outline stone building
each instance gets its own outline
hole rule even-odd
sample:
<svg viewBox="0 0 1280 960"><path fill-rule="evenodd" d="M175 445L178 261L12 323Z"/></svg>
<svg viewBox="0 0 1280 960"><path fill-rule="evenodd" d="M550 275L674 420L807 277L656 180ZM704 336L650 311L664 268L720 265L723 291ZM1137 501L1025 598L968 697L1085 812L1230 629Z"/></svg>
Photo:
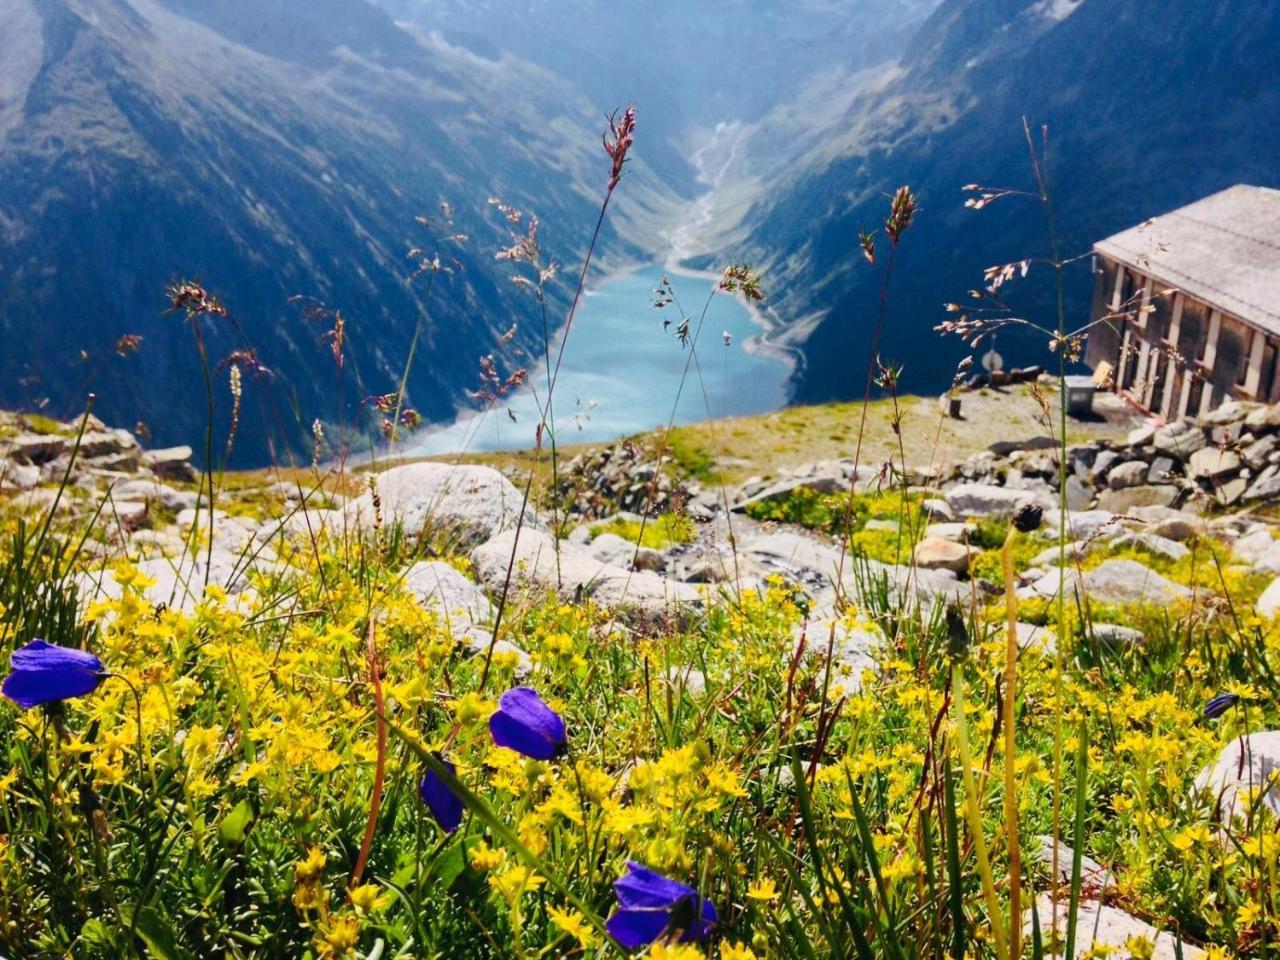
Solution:
<svg viewBox="0 0 1280 960"><path fill-rule="evenodd" d="M1246 185L1237 185L1104 239L1093 247L1096 282L1085 361L1139 407L1168 419L1205 414L1230 398L1280 402L1280 190Z"/></svg>

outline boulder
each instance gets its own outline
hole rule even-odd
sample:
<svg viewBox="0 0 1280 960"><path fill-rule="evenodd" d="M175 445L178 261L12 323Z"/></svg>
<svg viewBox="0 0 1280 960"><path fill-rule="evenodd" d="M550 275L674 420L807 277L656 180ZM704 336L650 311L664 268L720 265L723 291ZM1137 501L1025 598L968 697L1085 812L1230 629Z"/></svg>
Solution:
<svg viewBox="0 0 1280 960"><path fill-rule="evenodd" d="M433 609L444 619L460 618L466 623L489 623L494 613L492 605L486 594L453 566L442 560L418 561L404 573L403 582L405 589L426 607Z"/></svg>
<svg viewBox="0 0 1280 960"><path fill-rule="evenodd" d="M1006 518L1011 516L1023 506L1037 500L1036 496L1031 493L988 484L972 483L961 483L945 491L946 502L955 515Z"/></svg>
<svg viewBox="0 0 1280 960"><path fill-rule="evenodd" d="M957 542L965 542L975 529L973 525L961 522L939 522L929 524L924 531L925 537L935 537Z"/></svg>
<svg viewBox="0 0 1280 960"><path fill-rule="evenodd" d="M1194 536L1203 528L1203 523L1194 518L1180 513L1174 516L1167 517L1158 521L1153 529L1153 533L1163 538L1178 541L1184 541Z"/></svg>
<svg viewBox="0 0 1280 960"><path fill-rule="evenodd" d="M1152 461L1147 473L1146 482L1150 484L1158 484L1167 482L1178 474L1178 463L1173 458L1166 456L1159 456Z"/></svg>
<svg viewBox="0 0 1280 960"><path fill-rule="evenodd" d="M1255 603L1255 609L1258 614L1264 617L1274 617L1280 610L1280 578L1276 578L1262 592Z"/></svg>
<svg viewBox="0 0 1280 960"><path fill-rule="evenodd" d="M1111 469L1107 475L1107 484L1113 491L1141 485L1146 482L1150 468L1144 460L1130 460L1119 464Z"/></svg>
<svg viewBox="0 0 1280 960"><path fill-rule="evenodd" d="M691 667L678 667L674 666L667 669L664 675L665 682L669 689L676 695L685 694L693 698L701 697L706 691L706 679L704 674L700 671Z"/></svg>
<svg viewBox="0 0 1280 960"><path fill-rule="evenodd" d="M1280 729L1247 734L1234 740L1223 748L1214 762L1199 773L1194 783L1197 793L1208 793L1215 807L1218 821L1228 825L1236 818L1247 819L1250 807L1257 800L1274 815L1280 815L1280 789L1277 785L1277 775L1280 771ZM1250 798L1255 790L1260 790L1265 785L1267 790L1258 798Z"/></svg>
<svg viewBox="0 0 1280 960"><path fill-rule="evenodd" d="M921 502L921 513L926 519L938 523L948 523L956 521L956 516L946 500L938 498L929 498Z"/></svg>
<svg viewBox="0 0 1280 960"><path fill-rule="evenodd" d="M840 562L840 554L835 548L818 543L812 538L796 532L781 530L770 532L740 537L738 548L740 556L764 568L766 572L780 573L791 579L813 584L828 584L834 581ZM845 568L849 569L852 561L846 557Z"/></svg>
<svg viewBox="0 0 1280 960"><path fill-rule="evenodd" d="M1280 438L1273 434L1269 434L1250 443L1242 450L1241 455L1244 462L1254 469L1259 469L1267 464L1269 456L1280 448Z"/></svg>
<svg viewBox="0 0 1280 960"><path fill-rule="evenodd" d="M1080 511L1068 511L1065 524L1067 536L1071 539L1077 540L1093 538L1101 532L1114 528L1119 524L1116 515L1105 509ZM1060 513L1057 509L1046 510L1043 516L1042 530L1055 536L1063 525Z"/></svg>
<svg viewBox="0 0 1280 960"><path fill-rule="evenodd" d="M1091 900L1080 900L1076 914L1076 956L1107 956L1126 957L1140 955L1131 947L1131 941L1142 940L1150 944L1150 953L1142 953L1152 960L1203 960L1204 951L1181 940L1175 933L1159 929L1120 909ZM1064 896L1055 909L1051 894L1045 893L1038 897L1034 906L1047 955L1054 956L1047 947L1052 941L1065 942L1069 904ZM1029 910L1023 925L1024 937L1029 941L1033 928ZM1056 932L1053 925L1056 913Z"/></svg>
<svg viewBox="0 0 1280 960"><path fill-rule="evenodd" d="M1112 540L1112 545L1119 548L1139 548L1176 562L1189 555L1190 549L1178 541L1166 538L1153 533L1145 532L1125 533Z"/></svg>
<svg viewBox="0 0 1280 960"><path fill-rule="evenodd" d="M1189 459L1196 452L1206 447L1208 441L1203 429L1188 421L1176 421L1157 430L1152 439L1152 443L1157 450L1184 461Z"/></svg>
<svg viewBox="0 0 1280 960"><path fill-rule="evenodd" d="M1245 501L1271 500L1280 499L1280 468L1273 464L1266 467L1249 485L1242 496Z"/></svg>
<svg viewBox="0 0 1280 960"><path fill-rule="evenodd" d="M1265 527L1236 537L1232 543L1232 551L1234 556L1252 567L1257 572L1280 573L1280 541L1274 537L1270 528Z"/></svg>
<svg viewBox="0 0 1280 960"><path fill-rule="evenodd" d="M374 482L380 505L380 523L386 528L398 522L407 538L427 536L446 540L461 549L470 548L516 526L521 514L523 496L499 471L483 466L421 462L393 468L377 475ZM371 531L379 521L372 493L367 491L346 505L355 529ZM545 525L530 507L524 509L524 528L545 531Z"/></svg>
<svg viewBox="0 0 1280 960"><path fill-rule="evenodd" d="M1258 431L1263 430L1273 430L1280 429L1280 404L1257 407L1245 417L1244 423L1247 429Z"/></svg>
<svg viewBox="0 0 1280 960"><path fill-rule="evenodd" d="M533 663L527 652L505 639L500 639L495 642L491 631L472 624L464 625L455 625L452 634L453 639L472 657L486 657L491 646L494 656L511 654L515 659L514 675L517 680L526 679L533 671Z"/></svg>
<svg viewBox="0 0 1280 960"><path fill-rule="evenodd" d="M1114 885L1114 879L1109 871L1096 861L1086 855L1081 856L1081 875L1082 889L1095 896ZM1058 880L1070 884L1073 872L1074 849L1059 838L1057 845L1057 858ZM1046 869L1052 871L1054 859L1054 841L1052 835L1040 835L1035 838L1038 844L1034 858L1044 865Z"/></svg>
<svg viewBox="0 0 1280 960"><path fill-rule="evenodd" d="M1083 540L1070 542L1065 545L1065 551L1058 545L1052 545L1039 552L1031 561L1031 565L1035 567L1055 567L1059 565L1064 553L1067 564L1071 564L1083 558L1092 546L1092 541Z"/></svg>
<svg viewBox="0 0 1280 960"><path fill-rule="evenodd" d="M1241 459L1237 454L1228 449L1216 447L1206 447L1191 454L1188 463L1188 473L1194 478L1212 480L1238 471L1241 466Z"/></svg>
<svg viewBox="0 0 1280 960"><path fill-rule="evenodd" d="M1094 623L1089 628L1089 632L1093 640L1097 642L1113 648L1129 647L1141 645L1146 639L1142 632L1136 629L1117 624L1103 623Z"/></svg>
<svg viewBox="0 0 1280 960"><path fill-rule="evenodd" d="M1162 506L1171 506L1178 498L1180 492L1178 487L1171 484L1159 484L1134 487L1121 490L1105 490L1099 495L1098 509L1112 513L1126 513L1137 507L1157 505Z"/></svg>
<svg viewBox="0 0 1280 960"><path fill-rule="evenodd" d="M1168 580L1136 561L1127 559L1114 559L1106 561L1094 569L1085 571L1082 578L1076 569L1069 567L1066 576L1066 589L1071 592L1082 590L1085 597L1096 602L1123 604L1140 602L1163 603L1190 596L1191 592L1188 588ZM1054 569L1033 584L1030 589L1034 594L1044 597L1055 597L1062 581L1062 571Z"/></svg>
<svg viewBox="0 0 1280 960"><path fill-rule="evenodd" d="M560 542L558 559L556 542L543 530L525 528L520 531L512 573L514 582L538 589L554 589L566 599L591 598L602 606L626 613L634 620L656 620L668 613L682 614L702 605L703 595L696 585L667 579L647 571L634 572L615 565L601 562L581 545ZM480 582L496 595L504 588L517 531L508 528L472 550L471 559Z"/></svg>
<svg viewBox="0 0 1280 960"><path fill-rule="evenodd" d="M792 654L803 637L805 659L824 658L831 649L832 682L842 685L847 693L857 693L861 688L865 674L876 672L875 652L885 644L884 634L875 625L851 624L845 619L808 620L793 631L793 647L787 653Z"/></svg>
<svg viewBox="0 0 1280 960"><path fill-rule="evenodd" d="M916 546L913 552L913 562L918 566L925 569L944 569L960 575L967 575L972 549L966 545L936 536L926 536Z"/></svg>
<svg viewBox="0 0 1280 960"><path fill-rule="evenodd" d="M41 482L42 474L38 466L19 462L14 459L0 462L0 490L17 490L22 491L34 489Z"/></svg>

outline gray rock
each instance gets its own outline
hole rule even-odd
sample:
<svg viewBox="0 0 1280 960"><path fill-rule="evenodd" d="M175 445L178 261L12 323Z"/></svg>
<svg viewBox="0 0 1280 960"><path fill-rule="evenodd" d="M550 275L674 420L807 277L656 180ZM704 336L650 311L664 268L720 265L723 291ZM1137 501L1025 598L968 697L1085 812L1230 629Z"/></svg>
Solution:
<svg viewBox="0 0 1280 960"><path fill-rule="evenodd" d="M1280 497L1280 468L1273 464L1266 467L1250 484L1242 496L1245 501L1274 500Z"/></svg>
<svg viewBox="0 0 1280 960"><path fill-rule="evenodd" d="M883 646L885 639L880 630L872 625L850 625L843 619L811 620L796 628L793 634L793 648L786 653L791 653L804 637L806 659L819 658L824 660L830 647L833 682L843 685L847 693L857 693L862 687L864 674L876 672L875 652Z"/></svg>
<svg viewBox="0 0 1280 960"><path fill-rule="evenodd" d="M68 455L75 438L54 434L45 434L23 433L6 440L3 449L6 457L21 463L37 465L46 464Z"/></svg>
<svg viewBox="0 0 1280 960"><path fill-rule="evenodd" d="M1108 870L1096 861L1086 855L1081 856L1081 876L1082 888L1095 897L1104 889L1114 886L1114 878ZM1057 857L1058 877L1060 881L1070 884L1073 872L1074 849L1059 838L1057 845ZM1039 844L1034 857L1052 872L1054 857L1054 843L1052 835L1041 835L1034 838Z"/></svg>
<svg viewBox="0 0 1280 960"><path fill-rule="evenodd" d="M1090 633L1093 639L1099 643L1115 648L1136 646L1140 645L1146 640L1142 632L1136 629L1117 624L1101 623L1093 623L1090 628Z"/></svg>
<svg viewBox="0 0 1280 960"><path fill-rule="evenodd" d="M937 498L928 498L921 503L921 514L928 520L939 523L950 523L956 520L955 514L946 500Z"/></svg>
<svg viewBox="0 0 1280 960"><path fill-rule="evenodd" d="M1085 486L1083 482L1074 475L1069 475L1066 481L1066 498L1068 510L1084 510L1090 505L1094 497L1093 490Z"/></svg>
<svg viewBox="0 0 1280 960"><path fill-rule="evenodd" d="M1140 602L1162 603L1190 596L1191 592L1188 588L1168 580L1136 561L1125 559L1112 559L1091 570L1085 571L1082 578L1076 569L1068 568L1065 580L1068 592L1082 591L1088 599L1099 602L1121 604ZM1034 593L1043 597L1055 597L1063 580L1062 571L1054 569L1031 586Z"/></svg>
<svg viewBox="0 0 1280 960"><path fill-rule="evenodd" d="M1258 409L1258 404L1248 401L1230 400L1223 403L1216 408L1200 418L1200 423L1209 426L1219 426L1236 424L1244 422L1249 414Z"/></svg>
<svg viewBox="0 0 1280 960"><path fill-rule="evenodd" d="M1142 425L1129 432L1126 438L1125 445L1131 448L1139 448L1147 445L1152 442L1156 431L1155 427L1151 425Z"/></svg>
<svg viewBox="0 0 1280 960"><path fill-rule="evenodd" d="M1250 485L1248 479L1242 472L1241 476L1220 481L1215 485L1214 496L1218 503L1223 506L1230 506L1241 500Z"/></svg>
<svg viewBox="0 0 1280 960"><path fill-rule="evenodd" d="M1056 567L1060 565L1064 551L1067 563L1071 564L1084 558L1093 545L1092 541L1083 540L1066 543L1065 551L1057 545L1052 545L1046 548L1036 555L1031 561L1033 567Z"/></svg>
<svg viewBox="0 0 1280 960"><path fill-rule="evenodd" d="M967 575L970 558L973 552L970 547L941 537L929 536L922 539L916 546L913 552L913 562L919 567L926 569L944 569L960 575Z"/></svg>
<svg viewBox="0 0 1280 960"><path fill-rule="evenodd" d="M895 532L899 530L899 524L896 520L888 519L880 519L874 518L866 521L863 526L863 530L886 532Z"/></svg>
<svg viewBox="0 0 1280 960"><path fill-rule="evenodd" d="M1121 461L1121 455L1115 451L1105 449L1097 452L1092 463L1090 472L1088 476L1092 478L1100 478L1106 476L1110 468Z"/></svg>
<svg viewBox="0 0 1280 960"><path fill-rule="evenodd" d="M973 483L961 483L947 490L944 497L956 516L1000 517L1010 517L1023 506L1037 500L1034 494L993 485Z"/></svg>
<svg viewBox="0 0 1280 960"><path fill-rule="evenodd" d="M1184 461L1200 450L1205 448L1208 442L1203 429L1187 421L1178 421L1159 428L1151 440L1157 450Z"/></svg>
<svg viewBox="0 0 1280 960"><path fill-rule="evenodd" d="M848 489L848 482L841 477L823 476L797 477L779 481L757 489L748 484L743 487L744 498L733 504L732 509L736 512L745 511L748 506L784 497L800 489L807 489L819 493L827 494L840 492ZM748 488L755 491L748 493Z"/></svg>
<svg viewBox="0 0 1280 960"><path fill-rule="evenodd" d="M1255 609L1260 616L1267 617L1274 617L1280 610L1280 578L1276 578L1262 592L1255 603Z"/></svg>
<svg viewBox="0 0 1280 960"><path fill-rule="evenodd" d="M1253 410L1245 418L1244 422L1246 427L1251 430L1274 430L1280 428L1280 403L1269 406L1263 406Z"/></svg>
<svg viewBox="0 0 1280 960"><path fill-rule="evenodd" d="M1241 460L1239 456L1230 450L1217 447L1205 447L1192 454L1188 462L1188 471L1190 476L1200 479L1215 479L1240 470Z"/></svg>
<svg viewBox="0 0 1280 960"><path fill-rule="evenodd" d="M973 525L961 522L941 522L928 524L924 532L925 537L936 537L957 542L965 542L975 529Z"/></svg>
<svg viewBox="0 0 1280 960"><path fill-rule="evenodd" d="M1147 483L1156 484L1167 482L1171 476L1176 474L1178 463L1173 458L1166 456L1160 456L1153 459L1147 474Z"/></svg>
<svg viewBox="0 0 1280 960"><path fill-rule="evenodd" d="M515 644L505 639L494 641L492 632L479 626L469 624L465 626L458 626L452 632L453 639L472 657L480 657L487 656L491 645L494 656L512 654L515 658L514 676L518 680L523 680L532 674L534 665L528 654Z"/></svg>
<svg viewBox="0 0 1280 960"><path fill-rule="evenodd" d="M1260 798L1260 803L1274 815L1280 814L1280 789L1277 785L1277 775L1280 771L1280 729L1253 733L1237 738L1223 748L1214 762L1199 773L1195 781L1196 793L1209 793L1221 823L1228 824L1237 818L1247 821L1249 810L1249 792L1267 786Z"/></svg>
<svg viewBox="0 0 1280 960"><path fill-rule="evenodd" d="M202 498L194 491L180 490L165 484L156 479L133 479L114 484L111 489L112 496L121 499L141 501L147 503L158 503L168 510L176 511L193 510Z"/></svg>
<svg viewBox="0 0 1280 960"><path fill-rule="evenodd" d="M1112 541L1112 545L1119 548L1136 547L1176 562L1191 553L1189 548L1177 541L1163 537L1153 533L1139 532L1123 534Z"/></svg>
<svg viewBox="0 0 1280 960"><path fill-rule="evenodd" d="M1111 468L1107 475L1107 484L1113 491L1141 485L1146 481L1150 467L1144 460L1130 460Z"/></svg>
<svg viewBox="0 0 1280 960"><path fill-rule="evenodd" d="M25 464L13 459L0 462L0 489L25 491L33 489L41 482L42 473L39 467L33 464Z"/></svg>
<svg viewBox="0 0 1280 960"><path fill-rule="evenodd" d="M1184 541L1196 535L1203 527L1203 523L1183 513L1160 520L1153 529L1153 533L1163 538L1176 541Z"/></svg>
<svg viewBox="0 0 1280 960"><path fill-rule="evenodd" d="M558 560L555 541L544 531L526 528L520 531L512 574L516 583L542 590L552 588L568 599L590 597L602 606L615 610L639 621L655 621L669 614L680 616L703 605L703 595L696 585L667 579L647 571L629 571L615 565L601 562L582 546L561 541ZM516 531L508 528L476 548L470 554L479 581L495 594L503 588L512 554Z"/></svg>
<svg viewBox="0 0 1280 960"><path fill-rule="evenodd" d="M1101 509L1082 511L1068 511L1066 522L1066 533L1069 538L1079 540L1092 538L1102 532L1115 527L1118 522L1116 516L1110 511ZM1061 516L1057 509L1044 511L1042 530L1055 537L1062 525Z"/></svg>
<svg viewBox="0 0 1280 960"><path fill-rule="evenodd" d="M694 698L702 696L706 691L706 677L701 671L688 667L672 667L667 669L664 678L666 684L675 695L684 694Z"/></svg>
<svg viewBox="0 0 1280 960"><path fill-rule="evenodd" d="M503 475L490 467L423 462L393 468L377 475L375 483L380 502L381 524L386 527L399 522L406 537L417 538L424 535L449 541L464 549L488 540L498 533L515 527L521 515L522 495ZM366 492L345 506L355 529L367 531L374 529L377 519L372 493ZM524 527L541 532L547 528L531 508L524 508Z"/></svg>
<svg viewBox="0 0 1280 960"><path fill-rule="evenodd" d="M1077 956L1129 956L1129 940L1142 939L1153 945L1151 960L1202 960L1205 951L1184 942L1172 933L1161 930L1117 908L1086 899L1079 902L1076 917L1077 940L1076 945ZM1060 942L1065 939L1069 906L1064 896L1055 909L1051 894L1046 893L1037 897L1035 908L1043 942L1047 944L1057 937ZM1024 937L1030 939L1032 929L1029 910L1024 925ZM1056 914L1056 931L1053 925Z"/></svg>
<svg viewBox="0 0 1280 960"><path fill-rule="evenodd" d="M743 536L739 542L739 554L768 571L812 583L829 583L834 580L840 560L839 552L831 547L820 544L810 537L790 531L772 531L774 532ZM851 562L846 558L846 568Z"/></svg>
<svg viewBox="0 0 1280 960"><path fill-rule="evenodd" d="M118 522L125 530L130 531L138 529L145 522L148 515L148 504L143 501L117 500L113 497L105 512L109 522Z"/></svg>
<svg viewBox="0 0 1280 960"><path fill-rule="evenodd" d="M1264 528L1242 535L1237 534L1232 545L1232 551L1235 557L1261 571L1280 573L1280 541L1274 537L1270 528Z"/></svg>
<svg viewBox="0 0 1280 960"><path fill-rule="evenodd" d="M402 581L405 589L423 605L436 611L443 619L461 618L464 622L481 624L491 622L493 615L493 607L486 594L454 567L444 561L428 560L417 562L406 571Z"/></svg>
<svg viewBox="0 0 1280 960"><path fill-rule="evenodd" d="M1105 490L1099 495L1098 506L1100 510L1118 514L1126 513L1137 507L1156 505L1170 506L1177 501L1180 492L1178 487L1170 484L1160 484L1135 487L1122 490Z"/></svg>

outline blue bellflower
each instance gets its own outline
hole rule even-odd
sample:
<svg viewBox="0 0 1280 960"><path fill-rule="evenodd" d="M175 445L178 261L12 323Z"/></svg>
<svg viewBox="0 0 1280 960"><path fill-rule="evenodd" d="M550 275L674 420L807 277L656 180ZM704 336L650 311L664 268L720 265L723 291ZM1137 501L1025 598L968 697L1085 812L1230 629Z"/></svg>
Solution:
<svg viewBox="0 0 1280 960"><path fill-rule="evenodd" d="M708 937L718 920L716 909L710 900L700 896L694 888L666 877L633 861L628 861L626 873L613 884L619 907L607 920L606 927L610 935L627 950L634 951L665 936L683 942L701 941Z"/></svg>
<svg viewBox="0 0 1280 960"><path fill-rule="evenodd" d="M500 697L498 710L490 717L489 727L494 743L501 747L506 747L532 759L548 760L559 754L567 744L564 721L540 699L536 691L528 687L517 687L507 691Z"/></svg>
<svg viewBox="0 0 1280 960"><path fill-rule="evenodd" d="M1222 693L1210 700L1204 708L1203 714L1206 719L1217 719L1242 700L1239 695L1231 693Z"/></svg>
<svg viewBox="0 0 1280 960"><path fill-rule="evenodd" d="M25 709L86 695L96 689L106 677L101 661L97 656L81 650L50 644L42 639L36 639L11 654L12 672L6 677L0 690L3 695Z"/></svg>
<svg viewBox="0 0 1280 960"><path fill-rule="evenodd" d="M429 768L419 786L419 796L427 806L435 820L446 834L451 834L456 831L462 820L464 809L462 801L434 770ZM456 774L456 767L451 761L441 759L442 765L448 769L451 774Z"/></svg>

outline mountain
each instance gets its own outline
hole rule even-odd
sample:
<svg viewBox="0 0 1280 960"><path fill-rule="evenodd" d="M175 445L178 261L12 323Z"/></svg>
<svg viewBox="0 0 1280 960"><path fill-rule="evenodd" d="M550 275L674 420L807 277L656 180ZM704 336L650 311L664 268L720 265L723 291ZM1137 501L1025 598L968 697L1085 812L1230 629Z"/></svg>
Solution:
<svg viewBox="0 0 1280 960"><path fill-rule="evenodd" d="M769 145L792 142L811 111L786 106L761 117L726 188L726 209L738 204L720 244L737 249L743 244L766 269L774 310L800 345L804 362L796 377L796 400L860 396L877 302L877 279L856 251L858 230L883 223L893 189L907 183L921 197L922 211L903 240L891 290L882 355L904 365L903 387L924 391L945 388L966 348L932 333L945 303L980 285L984 267L1048 254L1045 222L1038 204L1009 197L977 212L962 206L970 182L1028 190L1035 187L1021 117L1028 117L1037 140L1042 123L1049 129L1049 167L1058 232L1065 253L1086 253L1095 240L1236 182L1280 186L1280 128L1273 119L1280 115L1280 6L1236 0L1127 0L945 0L909 42L895 67L876 76L808 131L818 145L780 163ZM1053 297L1044 271L1005 289L1019 310L1054 324ZM1085 322L1092 282L1087 256L1068 276L1069 327ZM1000 348L1008 365L1045 361L1049 356L1042 344L1002 335ZM806 95L816 104L835 102L814 89Z"/></svg>
<svg viewBox="0 0 1280 960"><path fill-rule="evenodd" d="M511 228L487 199L494 196L541 217L545 252L569 265L581 260L608 176L601 110L543 67L506 53L490 59L391 17L365 0L0 0L0 393L0 405L40 406L69 415L92 390L104 419L147 424L156 444L199 437L206 420L195 341L179 317L164 314L166 285L179 277L197 277L230 308L231 320L204 319L211 365L233 350L251 348L272 375L245 378L238 462L251 464L308 444L311 421L351 422L362 396L394 390L424 307L425 283L408 284L417 260L405 256L415 246L449 266L434 283L408 389L409 401L431 419L446 419L478 380L478 361L514 323L519 328L510 350L527 351L541 341L531 298L510 281L511 265L494 259L494 251L511 244ZM674 195L647 169L639 146L602 240L606 254L623 259L651 248ZM346 359L340 379L324 333L332 328L289 301L297 295L319 299L344 315ZM221 438L231 409L227 373L214 369ZM568 292L563 277L552 292L552 317L561 316ZM142 335L136 353L115 348L125 334Z"/></svg>
<svg viewBox="0 0 1280 960"><path fill-rule="evenodd" d="M692 3L687 0L374 0L387 10L488 58L508 54L539 64L574 86L601 110L634 99L660 134L648 144L647 160L678 190L695 187L699 171L692 155L718 124L750 124L780 104L792 103L817 77L838 69L845 76L895 58L938 0L718 0L714 3Z"/></svg>

